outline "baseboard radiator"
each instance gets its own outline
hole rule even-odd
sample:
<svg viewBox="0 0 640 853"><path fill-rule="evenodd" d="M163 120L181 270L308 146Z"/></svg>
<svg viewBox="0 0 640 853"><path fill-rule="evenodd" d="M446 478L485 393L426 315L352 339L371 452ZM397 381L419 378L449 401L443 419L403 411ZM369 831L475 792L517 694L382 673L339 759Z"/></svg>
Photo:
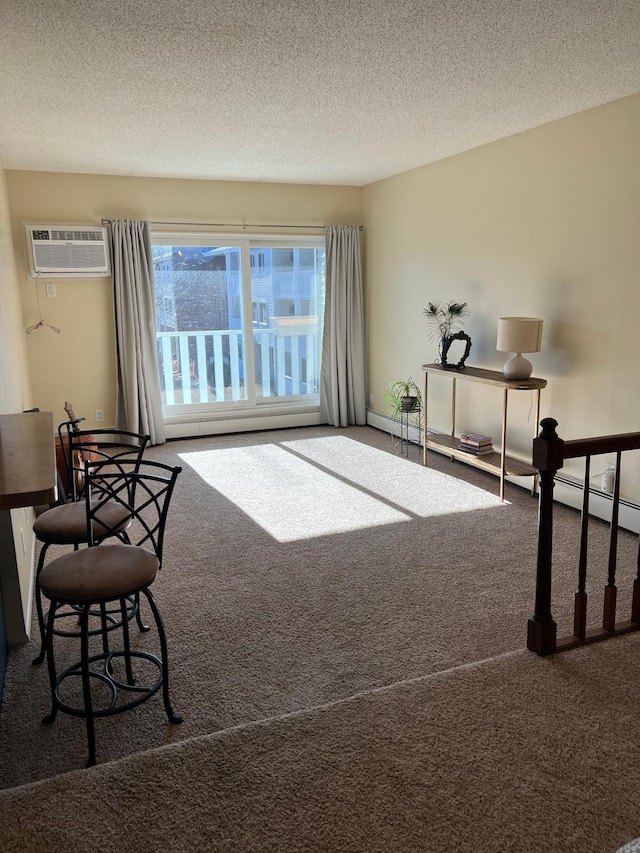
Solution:
<svg viewBox="0 0 640 853"><path fill-rule="evenodd" d="M555 477L554 500L577 510L581 510L583 502L583 480L559 471ZM593 485L590 490L589 514L610 523L612 516L613 495L604 492ZM618 526L634 533L640 533L640 505L620 497ZM367 414L367 424L388 433L400 440L400 425L388 416L368 409ZM422 447L423 439L421 427L411 424L409 428L409 443ZM510 482L528 491L530 487L529 477L525 483L522 479L507 477ZM433 448L429 452L441 452Z"/></svg>

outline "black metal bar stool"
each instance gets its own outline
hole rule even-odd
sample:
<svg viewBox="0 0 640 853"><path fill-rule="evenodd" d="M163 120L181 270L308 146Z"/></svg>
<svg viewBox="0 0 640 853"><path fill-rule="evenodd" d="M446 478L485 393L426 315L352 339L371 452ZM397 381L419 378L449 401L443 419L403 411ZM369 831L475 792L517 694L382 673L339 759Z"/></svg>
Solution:
<svg viewBox="0 0 640 853"><path fill-rule="evenodd" d="M165 526L171 497L180 468L151 462L119 461L117 472L110 461L85 464L85 507L88 548L71 552L48 563L37 578L40 591L50 602L45 637L53 710L42 722L53 723L59 710L71 715L85 718L88 738L88 767L96 763L94 719L123 712L146 701L161 689L168 722L180 723L183 719L173 711L169 697L167 647L164 626L150 588L161 566ZM80 617L80 660L57 674L54 654L56 609L64 603L78 609ZM129 636L128 601L141 596L148 601L159 636L160 655L132 649ZM93 609L105 606L119 607L121 614L117 629L102 635L102 649L94 654L90 647L89 617ZM108 527L104 517L105 506L117 504L127 516L129 538L136 544L104 543L105 535L96 536L97 521L101 527ZM63 693L74 679L80 679L82 698L74 704ZM98 686L107 693L107 701L98 702L91 685Z"/></svg>
<svg viewBox="0 0 640 853"><path fill-rule="evenodd" d="M68 502L51 508L37 517L33 526L35 536L42 543L35 577L41 574L47 552L51 545L68 545L77 550L82 545L88 544L84 486L85 462L110 462L115 465L122 459L140 462L150 436L112 429L93 431L80 431L70 422L59 425L58 429L64 461L67 471L67 490ZM126 529L130 522L127 511L116 502L105 502L94 522L93 536L97 542L113 535L126 542L127 538ZM59 607L56 616L58 624L54 631L63 636L79 636L77 627L66 629L59 626L70 622L77 622L78 614L74 609ZM36 584L35 598L41 639L40 653L32 660L35 665L43 662L45 654L45 618L39 586ZM120 623L120 613L106 608L90 614L100 616L101 624L92 633L108 631ZM133 599L128 605L127 618L137 617L140 631L147 628L139 617L136 603Z"/></svg>

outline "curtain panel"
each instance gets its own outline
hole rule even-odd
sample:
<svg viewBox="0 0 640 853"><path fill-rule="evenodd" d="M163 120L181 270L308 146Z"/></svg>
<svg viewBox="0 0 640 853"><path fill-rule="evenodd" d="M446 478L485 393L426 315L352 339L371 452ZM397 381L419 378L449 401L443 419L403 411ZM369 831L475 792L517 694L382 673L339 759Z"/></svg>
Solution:
<svg viewBox="0 0 640 853"><path fill-rule="evenodd" d="M149 223L135 220L112 220L110 229L112 248L116 338L117 378L116 428L149 435L151 444L160 444L166 441L162 407L156 345L155 299L152 254Z"/></svg>
<svg viewBox="0 0 640 853"><path fill-rule="evenodd" d="M325 309L320 386L320 414L322 419L332 425L342 427L352 424L366 425L364 337L364 317L361 260L360 226L328 226L325 230Z"/></svg>

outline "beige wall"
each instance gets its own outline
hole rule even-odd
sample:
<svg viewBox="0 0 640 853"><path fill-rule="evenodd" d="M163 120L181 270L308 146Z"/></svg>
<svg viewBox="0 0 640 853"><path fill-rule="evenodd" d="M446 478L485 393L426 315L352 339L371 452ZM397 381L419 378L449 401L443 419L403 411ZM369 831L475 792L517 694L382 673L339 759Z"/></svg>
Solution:
<svg viewBox="0 0 640 853"><path fill-rule="evenodd" d="M0 165L0 414L17 413L31 407L31 401L25 345L25 331L15 266L4 168ZM26 507L0 513L0 583L3 592L6 632L9 643L13 645L26 641L30 624L32 569L34 540L32 532L33 508Z"/></svg>
<svg viewBox="0 0 640 853"><path fill-rule="evenodd" d="M163 221L228 223L345 224L362 222L362 192L360 188L142 178L8 171L7 179L18 275L25 321L30 324L39 319L34 280L27 277L28 267L23 223L98 224L101 218L139 218ZM95 426L94 409L104 408L106 426L113 425L115 410L115 361L112 288L110 279L56 280L57 298L47 298L45 279L38 283L40 306L46 321L62 329L60 336L42 328L26 339L35 406L52 410L60 421L64 420L63 401L72 401L76 414L87 417L86 427Z"/></svg>
<svg viewBox="0 0 640 853"><path fill-rule="evenodd" d="M436 358L436 346L429 340L422 311L429 300L468 300L472 314L464 327L474 340L469 364L499 368L505 358L495 350L497 319L506 315L542 316L545 321L543 352L533 356L534 373L549 379L541 414L555 417L565 438L640 429L640 396L637 392L636 369L640 348L636 324L640 311L640 157L640 95L612 103L360 189L21 172L6 173L20 291L26 324L38 319L34 281L27 278L23 222L98 223L101 217L137 217L157 220L314 223L366 222L365 259L369 379L374 409L384 412L383 391L389 381L410 375L421 380L421 365ZM62 401L70 399L92 427L94 409L104 408L106 426L114 421L113 311L110 280L56 281L58 297L49 300L40 282L40 303L46 320L64 329L60 337L45 329L26 338L35 405L62 414ZM459 427L500 434L500 392L469 386L460 393ZM528 459L534 425L529 394L512 395L510 444L515 454ZM447 427L447 379L433 385L432 426ZM640 471L637 461L627 469L624 491L640 499Z"/></svg>
<svg viewBox="0 0 640 853"><path fill-rule="evenodd" d="M23 317L11 233L11 228L5 176L5 172L0 163L0 339L2 343L0 347L0 413L11 413L20 412L31 406L31 399L28 375Z"/></svg>
<svg viewBox="0 0 640 853"><path fill-rule="evenodd" d="M387 382L408 376L421 377L421 364L435 360L437 347L429 340L422 310L430 300L467 300L472 312L464 327L474 343L468 364L499 369L505 358L495 350L498 317L512 315L544 317L543 351L531 357L535 375L546 377L550 384L543 394L543 412L559 421L559 434L566 438L640 430L640 401L638 374L640 358L640 94L541 127L368 186L364 192L367 233L367 304L369 382L376 410L384 411L383 392ZM499 435L500 390L461 384L460 427ZM530 458L530 435L533 431L530 394L523 391L512 410L512 446L521 458ZM433 427L447 429L449 379L436 378L433 382ZM640 499L640 466L630 458L622 484L624 492ZM605 468L597 461L594 472Z"/></svg>

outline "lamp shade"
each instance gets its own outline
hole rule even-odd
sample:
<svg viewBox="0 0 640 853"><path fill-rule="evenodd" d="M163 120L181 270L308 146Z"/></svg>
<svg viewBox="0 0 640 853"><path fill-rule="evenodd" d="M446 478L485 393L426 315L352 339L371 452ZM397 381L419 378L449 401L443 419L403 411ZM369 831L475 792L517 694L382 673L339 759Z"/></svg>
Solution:
<svg viewBox="0 0 640 853"><path fill-rule="evenodd" d="M541 348L543 320L538 318L520 317L504 317L499 319L496 349L501 352L522 353L539 352Z"/></svg>

